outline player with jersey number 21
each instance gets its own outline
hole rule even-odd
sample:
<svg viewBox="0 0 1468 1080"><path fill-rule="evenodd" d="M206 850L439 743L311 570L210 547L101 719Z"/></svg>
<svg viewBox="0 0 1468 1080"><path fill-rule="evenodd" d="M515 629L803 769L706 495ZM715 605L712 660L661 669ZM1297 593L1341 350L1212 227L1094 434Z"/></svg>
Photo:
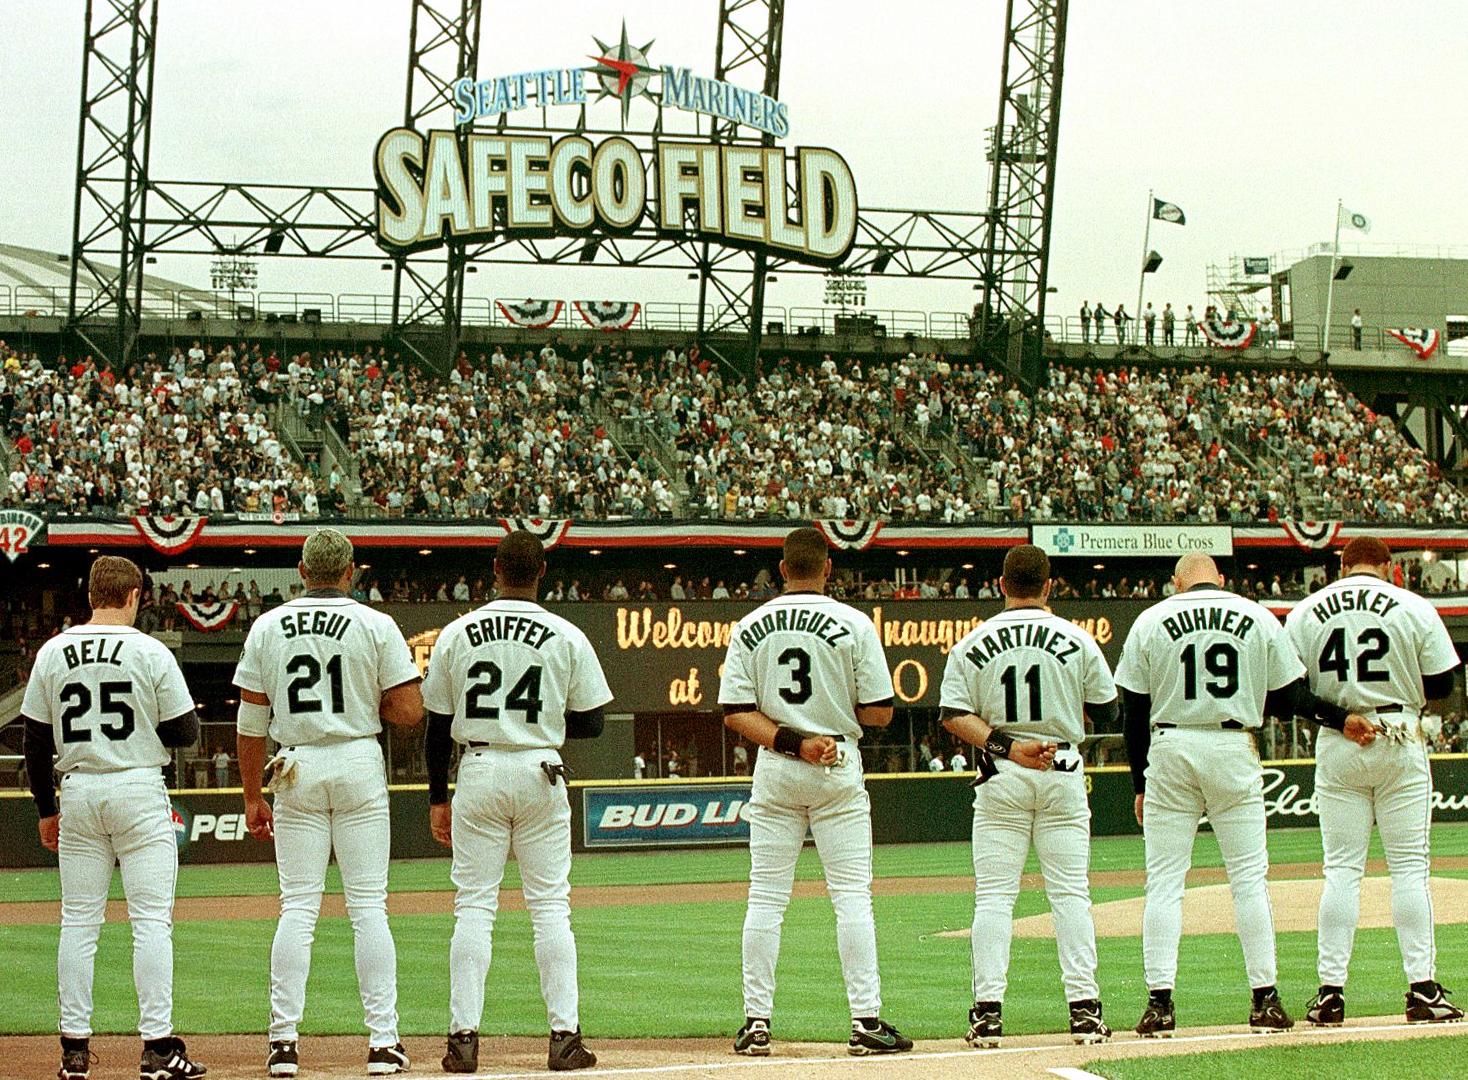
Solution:
<svg viewBox="0 0 1468 1080"><path fill-rule="evenodd" d="M41 844L59 855L62 912L57 962L61 1053L60 1080L87 1080L94 1057L90 1050L94 962L115 862L119 864L133 937L133 965L143 1046L139 1080L191 1080L206 1073L205 1067L189 1059L172 1026L173 953L172 920L178 849L161 768L169 762L169 748L190 746L198 740L199 725L192 698L176 659L162 643L134 628L143 579L138 566L124 558L103 555L92 564L87 585L92 618L51 638L39 650L23 697L24 751L32 794L38 808ZM54 768L62 774L59 812L53 783L52 755L60 751Z"/></svg>
<svg viewBox="0 0 1468 1080"><path fill-rule="evenodd" d="M380 736L384 722L412 728L423 720L419 672L399 627L389 616L354 601L348 592L355 574L352 541L338 529L320 529L304 542L299 568L307 593L260 616L249 631L233 678L241 693L237 741L247 825L255 840L274 839L281 894L281 913L271 951L271 1018L266 1066L271 1077L293 1077L298 1069L297 1036L304 1009L312 943L330 857L335 852L355 942L355 967L369 1035L367 1073L380 1076L406 1070L409 1061L398 1037L396 953L385 910L390 842L389 799ZM262 798L262 773L268 770L275 808ZM267 734L279 750L266 766Z"/></svg>
<svg viewBox="0 0 1468 1080"><path fill-rule="evenodd" d="M1359 912L1359 896L1373 821L1380 834L1392 883L1392 911L1407 981L1405 1017L1408 1023L1457 1022L1465 1017L1436 980L1434 930L1429 881L1429 842L1432 783L1421 714L1429 702L1449 696L1460 661L1440 616L1429 602L1389 582L1390 551L1381 539L1356 536L1342 551L1342 577L1296 605L1285 621L1286 633L1306 668L1313 693L1339 707L1350 709L1371 723L1365 735L1323 728L1316 742L1316 790L1323 844L1325 884L1318 916L1318 994L1307 1008L1306 1019L1316 1026L1338 1026L1345 1021L1345 984Z"/></svg>

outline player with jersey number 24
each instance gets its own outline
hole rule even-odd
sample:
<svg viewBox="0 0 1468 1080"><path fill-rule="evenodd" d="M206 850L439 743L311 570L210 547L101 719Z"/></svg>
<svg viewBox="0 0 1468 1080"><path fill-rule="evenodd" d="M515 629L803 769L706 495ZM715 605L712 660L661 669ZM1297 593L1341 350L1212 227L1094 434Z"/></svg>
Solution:
<svg viewBox="0 0 1468 1080"><path fill-rule="evenodd" d="M369 1035L367 1073L380 1076L406 1070L409 1061L398 1037L396 953L385 910L390 843L389 800L380 736L384 723L410 727L421 723L423 712L419 672L399 628L390 617L354 601L348 592L355 575L352 542L337 529L320 529L304 542L299 570L308 592L258 618L249 632L233 679L241 692L237 743L248 828L257 841L274 838L281 893L281 914L271 950L271 1015L267 1067L271 1077L293 1077L298 1070L297 1037L304 1010L312 943L330 857L335 852L355 943L355 967ZM262 773L268 768L274 809L261 797ZM267 736L277 744L277 754L265 765Z"/></svg>
<svg viewBox="0 0 1468 1080"><path fill-rule="evenodd" d="M162 643L134 628L143 579L138 566L123 557L102 556L93 563L87 586L92 618L49 639L38 652L21 706L28 777L38 811L41 844L59 855L62 917L57 959L61 1054L60 1080L87 1080L94 1057L90 1050L94 961L115 863L120 867L133 938L133 964L143 1045L139 1080L194 1080L207 1070L189 1059L172 1026L173 951L172 916L178 854L162 767L170 761L169 748L189 746L198 740L199 725L192 698L176 659ZM53 786L52 754L62 778L59 811Z"/></svg>

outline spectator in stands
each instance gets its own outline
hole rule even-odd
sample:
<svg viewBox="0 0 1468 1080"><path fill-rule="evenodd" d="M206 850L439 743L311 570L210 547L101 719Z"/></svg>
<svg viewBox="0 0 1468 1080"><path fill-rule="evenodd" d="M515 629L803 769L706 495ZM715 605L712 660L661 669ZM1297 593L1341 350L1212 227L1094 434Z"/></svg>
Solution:
<svg viewBox="0 0 1468 1080"><path fill-rule="evenodd" d="M1083 300L1080 309L1080 317L1083 343L1089 343L1090 339L1090 335L1092 312L1087 302Z"/></svg>
<svg viewBox="0 0 1468 1080"><path fill-rule="evenodd" d="M1151 302L1147 302L1142 315L1145 333L1145 344L1149 346L1154 345L1154 331L1157 317L1155 311Z"/></svg>
<svg viewBox="0 0 1468 1080"><path fill-rule="evenodd" d="M1165 304L1161 317L1163 332L1163 346L1173 346L1175 342L1175 313L1170 302Z"/></svg>
<svg viewBox="0 0 1468 1080"><path fill-rule="evenodd" d="M1127 322L1131 321L1131 317L1124 311L1124 304L1118 304L1113 316L1115 327L1117 344L1123 344L1127 339Z"/></svg>
<svg viewBox="0 0 1468 1080"><path fill-rule="evenodd" d="M1350 322L1353 346L1353 350L1360 351L1362 347L1363 324L1360 309L1356 308L1353 313Z"/></svg>
<svg viewBox="0 0 1468 1080"><path fill-rule="evenodd" d="M1185 346L1193 346L1198 344L1199 335L1198 324L1192 305L1188 305L1185 314Z"/></svg>

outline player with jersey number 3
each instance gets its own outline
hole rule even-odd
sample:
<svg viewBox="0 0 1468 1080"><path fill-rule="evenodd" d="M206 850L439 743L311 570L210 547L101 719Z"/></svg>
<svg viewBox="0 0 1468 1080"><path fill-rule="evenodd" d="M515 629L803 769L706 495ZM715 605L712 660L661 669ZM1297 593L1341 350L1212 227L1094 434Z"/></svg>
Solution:
<svg viewBox="0 0 1468 1080"><path fill-rule="evenodd" d="M1006 608L967 634L949 653L942 685L940 718L949 732L978 747L972 834L976 900L972 930L973 996L967 1041L975 1049L997 1048L1002 1034L1002 1004L1007 984L1013 913L1025 861L1032 845L1038 857L1052 911L1073 1040L1080 1044L1104 1042L1112 1035L1103 1018L1096 973L1097 955L1088 880L1091 818L1080 751L1087 717L1104 729L1117 719L1117 692L1103 654L1091 635L1048 611L1051 563L1039 546L1020 545L1005 555L1001 583Z"/></svg>
<svg viewBox="0 0 1468 1080"><path fill-rule="evenodd" d="M597 1056L584 1045L580 1028L576 946L570 923L571 816L565 768L558 753L566 738L593 738L601 733L611 693L591 643L579 628L536 603L546 566L542 541L527 531L513 531L499 543L494 560L495 600L453 621L437 638L424 690L429 719L426 750L432 835L453 850L452 879L456 888L454 932L450 947L450 1028L443 1068L451 1073L475 1072L499 891L509 854L515 854L534 933L534 948L550 1030L547 1066L555 1072L594 1067ZM448 779L453 745L461 748L455 795L448 801Z"/></svg>
<svg viewBox="0 0 1468 1080"><path fill-rule="evenodd" d="M173 949L172 920L178 845L161 768L170 760L169 748L190 746L198 740L199 725L192 698L176 659L163 644L134 627L143 580L139 567L127 559L103 555L92 564L88 584L91 619L51 637L39 650L23 697L24 749L31 791L39 812L40 843L60 856L61 924L57 961L61 1054L60 1080L87 1080L94 1057L90 1050L94 960L115 864L120 868L133 939L133 968L143 1043L139 1080L191 1080L206 1073L205 1067L190 1060L172 1028ZM53 786L52 754L62 778L59 811Z"/></svg>
<svg viewBox="0 0 1468 1080"><path fill-rule="evenodd" d="M1429 839L1432 785L1422 718L1427 703L1450 695L1460 661L1441 618L1429 602L1389 582L1390 551L1379 538L1357 537L1342 552L1342 577L1296 605L1285 621L1287 635L1307 669L1312 690L1323 699L1359 715L1366 730L1322 728L1317 739L1315 787L1323 842L1325 884L1318 915L1318 994L1307 1008L1307 1021L1318 1026L1337 1026L1345 1022L1345 984L1359 913L1359 900L1373 820L1381 837L1392 885L1392 911L1407 982L1405 1017L1408 1023L1461 1021L1464 1015L1436 981L1433 915L1429 886Z"/></svg>
<svg viewBox="0 0 1468 1080"><path fill-rule="evenodd" d="M348 593L355 574L351 541L337 529L320 529L304 542L299 568L307 593L260 616L249 631L233 680L241 692L237 741L247 825L257 841L274 837L282 906L270 958L271 1015L267 1067L271 1077L293 1077L298 1069L297 1036L304 1010L312 944L330 858L335 853L355 943L355 968L369 1036L367 1073L380 1076L407 1070L409 1060L398 1038L396 952L385 910L390 841L389 800L380 736L384 722L408 728L420 724L423 714L419 672L398 626L388 615L356 602ZM268 767L275 808L262 798L262 772ZM278 753L265 765L267 735L278 745Z"/></svg>

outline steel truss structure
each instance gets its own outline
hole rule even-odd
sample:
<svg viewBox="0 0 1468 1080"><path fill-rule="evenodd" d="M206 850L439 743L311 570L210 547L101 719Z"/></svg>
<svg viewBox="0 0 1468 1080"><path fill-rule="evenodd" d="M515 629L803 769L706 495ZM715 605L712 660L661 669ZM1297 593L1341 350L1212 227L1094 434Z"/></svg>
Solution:
<svg viewBox="0 0 1468 1080"><path fill-rule="evenodd" d="M735 335L743 339L742 360L752 364L760 349L765 285L771 273L823 274L827 270L781 256L662 235L646 220L626 236L493 237L408 256L387 256L374 242L375 191L369 187L154 179L147 174L153 54L158 0L88 0L73 256L72 328L85 335L99 313L115 304L118 331L112 344L88 337L92 350L122 363L131 358L137 333L144 256L153 253L392 260L395 326L431 330L440 342L423 353L437 364L450 363L457 352L465 269L472 264L611 266L679 271L699 281L700 338ZM991 140L992 169L989 212L861 208L854 245L842 269L865 274L969 280L983 289L988 331L1017 320L1037 336L1042 316L1066 0L1010 0L999 126ZM404 124L417 130L449 126L449 88L460 77L477 78L482 0L412 0ZM784 0L720 0L714 75L777 97L781 65ZM729 122L668 108L655 98L656 119L647 129L598 131L589 127L585 105L573 126L515 127L502 115L495 131L626 136L649 162L655 137L679 134L727 143L769 145L774 140ZM79 310L76 282L82 267L100 282L108 280L104 256L118 264L114 287ZM105 105L120 115L105 125L97 119ZM107 86L94 88L93 70L107 73Z"/></svg>

